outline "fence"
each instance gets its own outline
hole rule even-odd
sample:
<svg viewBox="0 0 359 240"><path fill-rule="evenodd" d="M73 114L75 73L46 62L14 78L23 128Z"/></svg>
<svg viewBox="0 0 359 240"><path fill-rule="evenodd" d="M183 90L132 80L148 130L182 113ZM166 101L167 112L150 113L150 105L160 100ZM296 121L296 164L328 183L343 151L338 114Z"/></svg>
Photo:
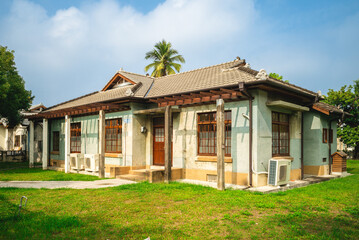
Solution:
<svg viewBox="0 0 359 240"><path fill-rule="evenodd" d="M27 160L26 151L22 150L18 150L20 151L0 151L0 162L26 162Z"/></svg>

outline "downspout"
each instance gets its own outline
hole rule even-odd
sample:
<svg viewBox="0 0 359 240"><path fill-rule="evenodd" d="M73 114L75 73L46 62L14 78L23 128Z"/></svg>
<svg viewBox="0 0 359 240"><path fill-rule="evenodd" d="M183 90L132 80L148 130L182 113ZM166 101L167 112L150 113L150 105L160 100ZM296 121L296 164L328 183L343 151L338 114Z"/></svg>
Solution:
<svg viewBox="0 0 359 240"><path fill-rule="evenodd" d="M329 149L328 158L329 162L328 160L329 164L329 175L333 174L332 173L331 154L331 145L332 145L330 141L330 133L332 129L331 130L331 126L333 119L330 119L329 124L329 129L328 144L329 148L327 149ZM334 134L332 134L332 140L334 143Z"/></svg>
<svg viewBox="0 0 359 240"><path fill-rule="evenodd" d="M51 122L49 118L48 120L48 135L47 133L48 137L48 157L47 162L48 160L48 166L50 166L51 160L51 150L53 142L51 145L52 139L52 135Z"/></svg>
<svg viewBox="0 0 359 240"><path fill-rule="evenodd" d="M249 184L248 184L251 188L252 186L253 171L252 156L252 151L253 145L252 147L253 137L253 117L252 119L253 113L253 103L252 105L253 100L253 96L248 92L246 90L243 82L239 82L239 89L247 98L248 96L249 104Z"/></svg>
<svg viewBox="0 0 359 240"><path fill-rule="evenodd" d="M304 177L304 112L302 112L301 117L301 179L305 178Z"/></svg>

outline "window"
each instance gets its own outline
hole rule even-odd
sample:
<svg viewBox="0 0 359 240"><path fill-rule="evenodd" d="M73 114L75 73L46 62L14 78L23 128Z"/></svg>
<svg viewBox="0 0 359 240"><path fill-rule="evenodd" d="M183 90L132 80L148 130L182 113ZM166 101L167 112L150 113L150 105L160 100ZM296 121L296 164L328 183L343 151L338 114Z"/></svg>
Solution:
<svg viewBox="0 0 359 240"><path fill-rule="evenodd" d="M322 138L323 143L328 143L328 139L329 141L329 143L333 143L333 130L331 129L330 128L328 132L328 129L327 128L323 128L323 134ZM329 132L329 137L328 138L328 134Z"/></svg>
<svg viewBox="0 0 359 240"><path fill-rule="evenodd" d="M333 143L333 131L334 130L330 129L329 134L329 142L332 143Z"/></svg>
<svg viewBox="0 0 359 240"><path fill-rule="evenodd" d="M52 147L52 151L59 151L59 131L54 131L52 137L53 135L53 140L52 145L53 143Z"/></svg>
<svg viewBox="0 0 359 240"><path fill-rule="evenodd" d="M73 153L80 153L81 151L81 123L71 123L70 134L70 152Z"/></svg>
<svg viewBox="0 0 359 240"><path fill-rule="evenodd" d="M111 119L105 121L105 152L108 153L121 153L122 151L122 119Z"/></svg>
<svg viewBox="0 0 359 240"><path fill-rule="evenodd" d="M216 129L216 115L215 111L210 113L204 113L198 114L198 155L206 155L213 156L217 154ZM225 156L231 156L231 111L226 111L225 114Z"/></svg>
<svg viewBox="0 0 359 240"><path fill-rule="evenodd" d="M16 135L15 138L15 142L14 147L20 147L20 135Z"/></svg>
<svg viewBox="0 0 359 240"><path fill-rule="evenodd" d="M272 112L272 155L275 156L289 156L289 140L290 142L289 133L289 115L287 114Z"/></svg>
<svg viewBox="0 0 359 240"><path fill-rule="evenodd" d="M324 143L328 143L328 129L327 128L323 128L323 130L322 134L323 134L322 138L322 142Z"/></svg>

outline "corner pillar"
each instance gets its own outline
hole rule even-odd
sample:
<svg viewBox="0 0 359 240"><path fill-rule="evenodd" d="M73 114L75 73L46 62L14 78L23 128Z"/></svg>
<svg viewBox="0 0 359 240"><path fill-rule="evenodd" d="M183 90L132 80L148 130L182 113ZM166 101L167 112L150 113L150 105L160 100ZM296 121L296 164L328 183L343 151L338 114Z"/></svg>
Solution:
<svg viewBox="0 0 359 240"><path fill-rule="evenodd" d="M217 127L217 186L218 190L224 190L225 188L225 166L224 162L225 148L225 134L224 113L224 103L223 99L217 99L216 103L217 107L216 119Z"/></svg>
<svg viewBox="0 0 359 240"><path fill-rule="evenodd" d="M30 121L30 127L29 132L30 130L29 143L29 167L32 168L34 167L34 122L32 121Z"/></svg>
<svg viewBox="0 0 359 240"><path fill-rule="evenodd" d="M172 166L171 142L172 138L171 129L172 113L171 106L166 106L165 111L165 127L164 131L165 135L165 142L164 146L165 150L165 174L164 179L165 183L169 183L171 179L171 164Z"/></svg>
<svg viewBox="0 0 359 240"><path fill-rule="evenodd" d="M105 114L104 110L100 110L99 113L99 176L100 178L104 178L105 176Z"/></svg>
<svg viewBox="0 0 359 240"><path fill-rule="evenodd" d="M43 118L43 138L42 145L43 143L42 150L42 164L43 170L46 170L48 167L48 139L48 119Z"/></svg>
<svg viewBox="0 0 359 240"><path fill-rule="evenodd" d="M65 118L65 173L68 173L69 171L69 167L70 149L70 119L68 115L66 115Z"/></svg>

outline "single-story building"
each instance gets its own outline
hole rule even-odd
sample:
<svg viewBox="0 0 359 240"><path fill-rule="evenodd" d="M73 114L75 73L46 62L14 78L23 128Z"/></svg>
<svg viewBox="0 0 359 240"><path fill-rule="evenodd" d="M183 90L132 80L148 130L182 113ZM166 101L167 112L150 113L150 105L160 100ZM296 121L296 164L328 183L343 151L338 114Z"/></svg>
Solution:
<svg viewBox="0 0 359 240"><path fill-rule="evenodd" d="M258 186L267 185L270 177L271 168L286 169L286 172L275 172L280 179L287 173L287 178L292 180L301 179L305 174L316 175L331 174L330 155L336 151L336 140L337 120L345 114L335 107L318 101L322 99L320 94L277 79L270 78L264 70L252 70L247 62L238 58L233 61L180 73L157 78L120 70L105 84L102 90L50 107L31 118L30 129L30 165L33 161L34 137L31 133L36 122L43 122L43 143L42 154L44 170L49 166L61 168L68 172L72 169L93 171L102 174L109 173L113 177L135 175L142 172L149 174L150 181L156 178L163 179L162 171L166 180L182 178L206 181L224 181L232 184Z"/></svg>

